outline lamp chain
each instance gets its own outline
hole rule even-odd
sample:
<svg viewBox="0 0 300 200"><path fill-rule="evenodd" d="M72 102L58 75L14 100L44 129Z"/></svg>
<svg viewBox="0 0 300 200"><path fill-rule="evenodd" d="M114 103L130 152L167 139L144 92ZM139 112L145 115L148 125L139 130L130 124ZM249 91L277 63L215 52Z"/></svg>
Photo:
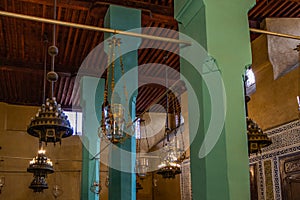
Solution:
<svg viewBox="0 0 300 200"><path fill-rule="evenodd" d="M128 94L126 86L126 81L124 77L125 72L123 60L121 52L121 48L120 46L121 42L120 39L117 39L118 52L120 59L119 57L121 70L122 75L123 87L125 98L126 105L129 105L129 101ZM129 123L129 119L131 119L129 110L127 113L128 117L128 123L126 126L127 128L128 124L133 124L131 122L131 120Z"/></svg>
<svg viewBox="0 0 300 200"><path fill-rule="evenodd" d="M146 125L144 120L145 134L147 145L148 150L147 151L151 150L150 149L150 147L147 134L147 130Z"/></svg>

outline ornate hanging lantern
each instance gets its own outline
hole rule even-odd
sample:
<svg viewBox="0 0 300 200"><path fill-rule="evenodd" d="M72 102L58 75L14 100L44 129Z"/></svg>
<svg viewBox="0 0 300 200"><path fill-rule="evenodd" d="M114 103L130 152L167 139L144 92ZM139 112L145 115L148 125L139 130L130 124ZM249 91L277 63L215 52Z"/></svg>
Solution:
<svg viewBox="0 0 300 200"><path fill-rule="evenodd" d="M160 164L158 165L158 169L157 174L163 175L161 176L164 178L175 178L175 174L176 175L181 173L181 167L180 162L181 162L178 157L179 154L175 144L171 142L170 142L164 147L164 151L165 153Z"/></svg>
<svg viewBox="0 0 300 200"><path fill-rule="evenodd" d="M45 103L45 80L44 83L44 97L43 101L44 103L38 111L35 117L32 118L30 124L27 129L27 132L34 137L38 137L40 141L46 143L50 142L55 144L57 142L61 143L61 139L67 137L71 136L73 134L73 130L67 117L64 113L62 109L60 104L57 104L56 99L53 95L54 93L54 84L58 79L58 74L54 71L55 57L58 53L58 49L55 45L56 26L54 23L53 28L53 45L49 47L48 52L52 58L51 63L51 71L47 75L47 79L51 84L51 98L47 98ZM56 19L56 0L54 0L54 19ZM46 61L45 63L44 70L46 75Z"/></svg>
<svg viewBox="0 0 300 200"><path fill-rule="evenodd" d="M137 122L136 127L136 133L137 143L136 141L137 149L136 167L135 168L136 172L140 179L142 179L146 178L148 170L149 170L149 160L147 157L143 156L143 154L141 151L141 142L142 138L143 138L141 129L143 128L144 130L145 135L145 139L147 143L147 150L149 150L149 144L147 136L147 131L145 123L145 120L141 119L140 118ZM142 124L143 122L143 126L141 126ZM138 133L139 131L139 135Z"/></svg>
<svg viewBox="0 0 300 200"><path fill-rule="evenodd" d="M31 190L32 188L34 192L41 192L45 189L48 189L48 185L46 181L46 179L47 175L52 173L54 172L53 165L50 159L46 157L45 152L46 151L41 148L38 152L38 155L30 161L29 167L27 168L27 172L33 173L34 179L31 183L29 187Z"/></svg>
<svg viewBox="0 0 300 200"><path fill-rule="evenodd" d="M102 106L102 116L101 125L99 128L99 135L104 136L113 143L118 143L124 138L126 125L125 120L125 110L118 95L114 93L115 81L115 48L117 45L119 52L118 51L120 58L119 58L122 75L122 79L123 78L124 72L124 66L121 54L120 45L120 39L113 37L109 42L110 55L108 57L108 61L109 65L106 72L106 78L104 94L104 100ZM127 105L128 103L128 93L127 95L125 80L123 79L124 87L124 93L126 100ZM108 99L109 91L111 95L112 102L110 103ZM109 81L111 81L110 89L109 86Z"/></svg>
<svg viewBox="0 0 300 200"><path fill-rule="evenodd" d="M247 122L247 128L248 144L248 148L249 154L256 153L261 153L261 149L268 146L272 144L272 141L268 138L267 134L263 133L263 132L256 122L251 119L248 117L246 118Z"/></svg>
<svg viewBox="0 0 300 200"><path fill-rule="evenodd" d="M57 104L55 97L50 98L52 99L47 98L46 103L42 105L42 106L38 111L38 112L34 118L33 117L30 124L28 127L27 132L31 135L35 137L37 137L42 141L46 143L51 142L55 144L57 142L61 143L61 139L67 137L71 136L73 134L73 130L67 117L61 108L60 104Z"/></svg>
<svg viewBox="0 0 300 200"><path fill-rule="evenodd" d="M263 133L262 129L260 128L256 122L251 119L248 115L248 105L247 105L250 100L250 96L247 95L247 82L248 78L247 73L244 78L244 85L245 101L246 121L247 127L248 147L248 153L249 155L253 153L261 153L262 148L266 147L272 144L272 142L270 138L268 138L267 134Z"/></svg>
<svg viewBox="0 0 300 200"><path fill-rule="evenodd" d="M181 110L178 101L176 101L176 97L174 93L169 94L168 90L167 93L167 97L166 114L165 137L168 143L164 144L165 140L163 142L163 151L165 152L162 158L162 162L158 165L158 169L157 174L161 174L163 178L175 178L175 174L176 175L181 173L181 164L180 164L183 160L185 156L184 150L184 146L183 144L182 148L178 146L177 130L180 129L181 121ZM169 128L169 101L172 102L173 108L173 116L171 119L173 120L173 124L175 124L175 128L173 130ZM171 142L169 136L173 131L174 135L173 141L172 139ZM166 81L167 79L167 71L166 73ZM182 138L182 145L183 143L183 136ZM181 131L181 135L182 137L182 133Z"/></svg>

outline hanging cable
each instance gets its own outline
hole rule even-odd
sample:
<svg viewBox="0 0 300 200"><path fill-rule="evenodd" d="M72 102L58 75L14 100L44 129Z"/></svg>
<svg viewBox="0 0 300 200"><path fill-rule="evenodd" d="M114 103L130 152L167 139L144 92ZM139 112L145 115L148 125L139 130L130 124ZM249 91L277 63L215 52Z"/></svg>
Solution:
<svg viewBox="0 0 300 200"><path fill-rule="evenodd" d="M56 72L55 71L55 57L58 53L58 49L56 46L56 24L53 24L53 28L52 43L52 47L51 45L48 49L48 52L51 57L51 71L47 74L47 78L50 83L51 81L51 96L53 99L54 95L54 81L55 83L58 79L58 76ZM53 17L55 21L56 19L56 9L57 5L56 0L54 0Z"/></svg>
<svg viewBox="0 0 300 200"><path fill-rule="evenodd" d="M145 135L147 146L147 153L149 151L150 147L148 139L147 128L146 127L145 120L143 120L145 131Z"/></svg>
<svg viewBox="0 0 300 200"><path fill-rule="evenodd" d="M168 79L167 68L166 66L165 73L165 77L166 81L165 79L166 95L166 117L165 132L167 138L167 142L169 142L169 118L168 113L169 115L169 96L168 92L169 94L168 87Z"/></svg>
<svg viewBox="0 0 300 200"><path fill-rule="evenodd" d="M43 74L44 72L43 77L43 101L41 102L45 103L46 99L46 90L47 74L47 48L48 40L46 35L44 35L44 42L43 40L44 44L44 65Z"/></svg>

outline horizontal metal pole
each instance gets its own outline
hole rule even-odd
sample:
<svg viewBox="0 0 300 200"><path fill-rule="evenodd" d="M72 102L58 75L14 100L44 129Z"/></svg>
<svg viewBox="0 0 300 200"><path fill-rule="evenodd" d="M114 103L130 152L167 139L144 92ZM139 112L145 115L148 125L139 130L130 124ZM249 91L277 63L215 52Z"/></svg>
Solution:
<svg viewBox="0 0 300 200"><path fill-rule="evenodd" d="M61 21L52 19L48 19L39 17L32 16L20 14L9 12L4 11L0 11L0 15L8 17L18 18L21 19L34 21L58 25L71 27L95 31L106 32L115 34L119 34L133 37L137 37L147 39L155 40L159 41L168 42L179 44L182 44L190 46L191 42L171 38L155 36L151 35L137 33L125 31L118 30L114 29L104 28L92 26L87 25Z"/></svg>
<svg viewBox="0 0 300 200"><path fill-rule="evenodd" d="M23 170L0 170L0 173L14 173L12 174L17 173L24 173L29 174L27 171ZM80 170L55 170L55 172L69 172L71 173L76 172L80 173L82 171Z"/></svg>
<svg viewBox="0 0 300 200"><path fill-rule="evenodd" d="M4 159L15 159L28 160L32 160L33 158L34 157L28 158L29 157L24 157L8 156L0 156L0 161L4 161ZM65 161L78 162L82 162L82 160L76 159L52 159L52 161L57 161L55 162L61 161Z"/></svg>
<svg viewBox="0 0 300 200"><path fill-rule="evenodd" d="M286 34L274 32L264 30L252 28L250 28L251 33L252 32L264 34L276 36L281 37L283 37L287 38L300 40L300 36L290 35L292 34Z"/></svg>

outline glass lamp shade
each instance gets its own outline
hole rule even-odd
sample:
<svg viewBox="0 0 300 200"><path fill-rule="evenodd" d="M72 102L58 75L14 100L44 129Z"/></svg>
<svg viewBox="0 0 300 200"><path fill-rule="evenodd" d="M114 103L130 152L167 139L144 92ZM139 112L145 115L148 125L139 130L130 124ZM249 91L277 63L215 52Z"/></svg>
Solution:
<svg viewBox="0 0 300 200"><path fill-rule="evenodd" d="M147 175L147 174L149 167L149 162L148 158L143 157L139 157L138 159L137 157L136 164L136 172L138 176L142 179L146 177Z"/></svg>
<svg viewBox="0 0 300 200"><path fill-rule="evenodd" d="M63 191L59 185L54 185L52 189L52 193L55 198L56 198L62 195L63 193Z"/></svg>
<svg viewBox="0 0 300 200"><path fill-rule="evenodd" d="M113 143L118 143L124 136L124 128L125 124L124 111L122 104L113 104L111 105L107 103L103 103L102 110L102 117L101 134L103 135Z"/></svg>

